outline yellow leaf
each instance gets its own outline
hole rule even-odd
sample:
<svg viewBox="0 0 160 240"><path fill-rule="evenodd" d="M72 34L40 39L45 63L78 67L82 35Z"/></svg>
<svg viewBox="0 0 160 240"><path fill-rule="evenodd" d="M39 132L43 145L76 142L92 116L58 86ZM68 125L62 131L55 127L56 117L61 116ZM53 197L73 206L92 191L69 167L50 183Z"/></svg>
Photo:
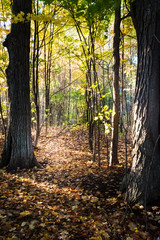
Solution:
<svg viewBox="0 0 160 240"><path fill-rule="evenodd" d="M19 218L23 218L24 217L32 214L32 212L28 211L23 211L25 212L21 212L19 216Z"/></svg>
<svg viewBox="0 0 160 240"><path fill-rule="evenodd" d="M92 203L96 203L99 199L96 197L92 197L91 200Z"/></svg>
<svg viewBox="0 0 160 240"><path fill-rule="evenodd" d="M50 239L50 235L51 234L47 233L43 236L42 240L46 240Z"/></svg>
<svg viewBox="0 0 160 240"><path fill-rule="evenodd" d="M0 197L2 198L6 198L8 197L4 195L2 196Z"/></svg>
<svg viewBox="0 0 160 240"><path fill-rule="evenodd" d="M35 228L34 224L31 223L29 226L29 229L32 230Z"/></svg>
<svg viewBox="0 0 160 240"><path fill-rule="evenodd" d="M59 214L56 212L54 212L53 215L56 216Z"/></svg>
<svg viewBox="0 0 160 240"><path fill-rule="evenodd" d="M50 212L48 211L47 211L43 214L46 216L48 216Z"/></svg>

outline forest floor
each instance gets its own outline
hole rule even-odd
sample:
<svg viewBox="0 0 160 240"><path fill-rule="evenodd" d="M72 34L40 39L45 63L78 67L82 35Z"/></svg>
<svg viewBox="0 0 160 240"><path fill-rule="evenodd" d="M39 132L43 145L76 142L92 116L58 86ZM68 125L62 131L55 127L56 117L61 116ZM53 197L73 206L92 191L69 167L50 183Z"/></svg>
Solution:
<svg viewBox="0 0 160 240"><path fill-rule="evenodd" d="M160 239L160 207L156 206L147 208L147 216L143 206L136 205L132 206L128 206L119 190L125 171L125 154L124 137L121 137L119 148L119 156L120 164L111 168L107 168L106 149L102 144L101 166L92 162L92 155L88 148L88 142L86 128L76 128L71 130L56 128L49 130L47 137L42 133L39 139L38 147L35 152L37 158L43 167L42 169L35 168L27 171L19 170L15 173L7 173L6 169L0 169L0 240L22 239L35 240L60 240L94 240L118 240L122 239L131 240L147 239L148 240L156 240ZM128 161L131 159L130 155L131 147L128 142ZM3 139L0 143L2 148Z"/></svg>

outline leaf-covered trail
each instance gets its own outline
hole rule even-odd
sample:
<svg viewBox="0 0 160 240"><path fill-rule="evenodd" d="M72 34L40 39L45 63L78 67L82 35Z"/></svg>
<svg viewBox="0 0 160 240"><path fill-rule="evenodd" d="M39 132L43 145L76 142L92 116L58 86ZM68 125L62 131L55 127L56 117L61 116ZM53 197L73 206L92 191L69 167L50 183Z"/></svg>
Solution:
<svg viewBox="0 0 160 240"><path fill-rule="evenodd" d="M35 169L27 171L19 171L13 174L7 173L5 169L0 170L0 240L8 239L36 239L45 240L49 239L80 240L98 239L96 240L143 239L153 240L160 236L160 209L156 206L148 209L148 230L146 234L145 230L145 220L144 209L140 205L133 206L133 209L129 208L126 215L126 205L119 191L124 172L124 168L121 165L113 168L107 168L105 153L102 156L102 166L98 167L96 163L92 163L92 156L88 149L87 138L85 130L83 129L72 132L58 129L54 129L49 132L48 137L42 136L39 140L38 149L35 154L43 167L42 169ZM122 141L119 153L120 159L124 162L125 150Z"/></svg>

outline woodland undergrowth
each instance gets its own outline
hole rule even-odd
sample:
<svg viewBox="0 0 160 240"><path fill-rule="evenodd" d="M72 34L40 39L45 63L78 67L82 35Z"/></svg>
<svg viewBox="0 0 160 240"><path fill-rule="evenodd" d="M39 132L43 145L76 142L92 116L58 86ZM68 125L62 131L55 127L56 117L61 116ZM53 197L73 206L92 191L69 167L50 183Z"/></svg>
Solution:
<svg viewBox="0 0 160 240"><path fill-rule="evenodd" d="M71 129L53 128L49 130L47 135L42 131L35 154L42 167L41 169L35 168L31 170L19 170L14 173L7 173L6 169L0 169L0 240L20 239L47 240L54 239L71 240L109 240L107 239L116 240L122 239L131 240L140 240L138 239L157 240L160 235L160 208L157 206L148 207L147 211L148 227L146 232L145 219L146 219L144 207L138 205L130 206L124 201L124 197L119 190L125 171L125 150L124 137L120 136L119 153L120 164L110 168L107 165L106 154L106 144L103 138L101 145L101 167L98 166L97 162L92 163L92 155L88 148L87 132L85 128ZM128 161L131 162L131 145L128 139ZM1 139L1 151L3 146L3 139Z"/></svg>

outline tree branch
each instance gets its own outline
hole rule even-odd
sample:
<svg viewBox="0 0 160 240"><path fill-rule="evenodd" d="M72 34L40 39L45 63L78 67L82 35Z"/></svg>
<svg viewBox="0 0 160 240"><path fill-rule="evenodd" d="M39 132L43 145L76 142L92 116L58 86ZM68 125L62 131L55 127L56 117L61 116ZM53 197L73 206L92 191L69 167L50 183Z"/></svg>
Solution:
<svg viewBox="0 0 160 240"><path fill-rule="evenodd" d="M61 91L69 87L70 86L80 78L83 74L77 78L67 85L65 87L61 88L55 92L50 96L50 100L51 98L52 97Z"/></svg>
<svg viewBox="0 0 160 240"><path fill-rule="evenodd" d="M121 21L129 17L131 17L131 13L129 11L128 14L123 16L121 19Z"/></svg>

